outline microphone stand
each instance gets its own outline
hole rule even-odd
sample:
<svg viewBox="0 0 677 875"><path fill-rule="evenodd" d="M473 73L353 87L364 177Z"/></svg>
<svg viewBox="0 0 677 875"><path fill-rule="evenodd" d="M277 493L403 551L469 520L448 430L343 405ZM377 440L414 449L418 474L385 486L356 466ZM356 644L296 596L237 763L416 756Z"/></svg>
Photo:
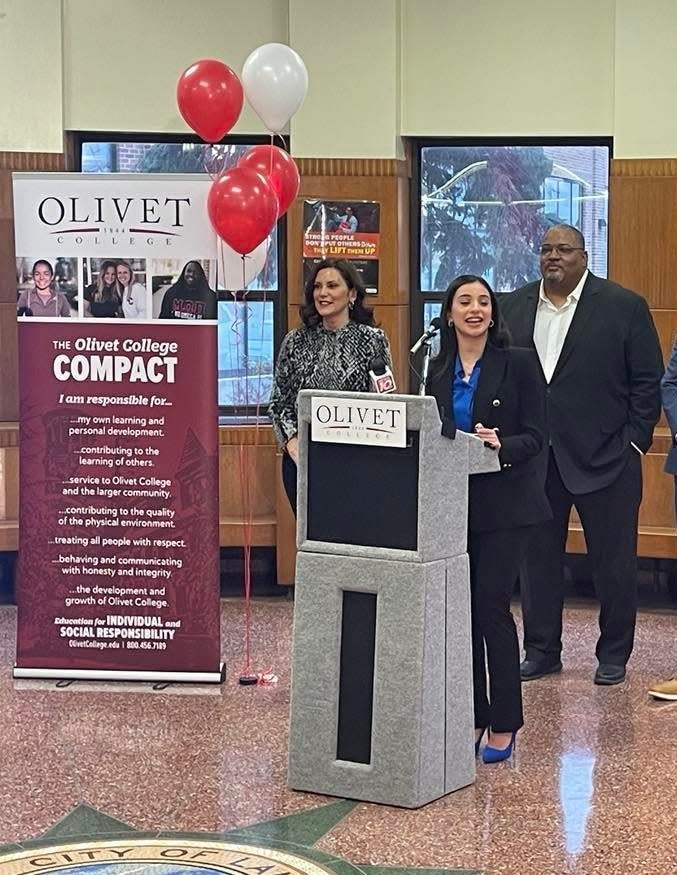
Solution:
<svg viewBox="0 0 677 875"><path fill-rule="evenodd" d="M431 338L429 338L423 342L424 350L424 355L422 365L422 371L421 380L418 392L419 396L425 396L426 392L426 386L430 361L432 353L432 347Z"/></svg>

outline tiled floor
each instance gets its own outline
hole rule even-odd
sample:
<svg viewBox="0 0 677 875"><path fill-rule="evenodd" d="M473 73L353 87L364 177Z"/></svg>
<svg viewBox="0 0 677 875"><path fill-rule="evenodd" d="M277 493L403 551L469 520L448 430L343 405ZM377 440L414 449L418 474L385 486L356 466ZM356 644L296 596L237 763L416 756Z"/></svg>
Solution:
<svg viewBox="0 0 677 875"><path fill-rule="evenodd" d="M358 803L316 844L319 849L356 863L382 866L484 869L487 873L674 875L677 865L677 703L656 704L646 696L646 685L657 676L668 676L677 669L677 614L643 614L639 617L636 647L626 684L608 689L592 685L597 615L588 607L567 609L564 673L524 685L526 722L513 763L478 767L477 783L415 812ZM76 684L61 690L52 682L12 681L15 615L12 607L0 607L0 844L19 841L44 832L82 801L140 830L225 831L326 804L334 800L290 791L285 786L292 602L276 599L253 604L256 667L273 670L281 676L277 687L238 687L243 613L239 600L223 601L223 638L230 679L221 688L175 687L158 693L146 685Z"/></svg>

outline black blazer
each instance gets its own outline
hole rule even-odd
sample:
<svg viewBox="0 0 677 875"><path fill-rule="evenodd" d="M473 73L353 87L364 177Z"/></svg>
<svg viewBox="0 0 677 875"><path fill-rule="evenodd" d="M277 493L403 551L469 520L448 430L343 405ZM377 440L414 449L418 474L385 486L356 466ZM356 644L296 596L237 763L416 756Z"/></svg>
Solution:
<svg viewBox="0 0 677 875"><path fill-rule="evenodd" d="M469 487L469 528L473 531L488 531L530 525L552 518L535 459L544 447L545 415L545 399L537 357L533 351L514 348L500 349L488 344L482 357L479 380L473 400L472 423L499 429L501 471L471 475ZM453 439L456 432L452 398L454 361L451 366L440 373L433 372L428 384L428 394L435 396L442 421L442 433Z"/></svg>
<svg viewBox="0 0 677 875"><path fill-rule="evenodd" d="M606 487L618 477L626 464L632 441L643 453L651 446L653 429L660 415L660 382L663 366L658 337L647 304L641 296L616 284L589 274L586 281L549 386L540 370L541 382L546 391L548 435L563 482L572 494L583 494ZM534 348L533 335L540 283L535 281L511 293L498 296L500 308L516 345Z"/></svg>

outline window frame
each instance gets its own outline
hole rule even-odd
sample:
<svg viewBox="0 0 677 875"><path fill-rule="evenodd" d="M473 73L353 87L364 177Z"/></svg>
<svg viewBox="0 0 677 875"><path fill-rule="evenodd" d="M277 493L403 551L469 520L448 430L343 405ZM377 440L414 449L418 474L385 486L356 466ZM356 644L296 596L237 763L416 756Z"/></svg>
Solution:
<svg viewBox="0 0 677 875"><path fill-rule="evenodd" d="M286 261L287 215L276 221L278 286L276 291L251 290L245 298L252 303L265 302L273 305L273 368L277 359L281 343L287 331L287 266ZM69 135L73 172L82 173L82 151L84 143L99 142L118 143L187 144L207 145L195 134L106 131L70 131ZM257 420L257 409L259 422L267 423L267 403L247 405L218 405L219 421L225 424L254 424ZM217 145L239 145L250 146L271 144L271 136L259 135L227 135ZM279 135L275 144L290 152L290 138ZM217 300L233 304L234 296L220 289ZM244 301L244 295L240 292L234 297L239 302Z"/></svg>
<svg viewBox="0 0 677 875"><path fill-rule="evenodd" d="M420 286L421 230L421 169L423 149L433 147L512 146L595 146L608 148L610 165L613 158L613 137L607 136L555 137L551 136L535 137L438 137L418 137L409 139L412 171L410 193L410 306L409 310L410 346L424 332L423 315L426 302L436 302L441 306L446 292L422 291ZM411 365L411 358L409 355L409 390L415 393L418 388L418 377ZM607 236L607 264L611 259L610 240Z"/></svg>
<svg viewBox="0 0 677 875"><path fill-rule="evenodd" d="M574 198L573 192L576 188L576 196L580 196L581 184L573 179L561 176L552 175L546 178L544 185L551 181L557 183L558 195L559 199L561 189L564 185L568 186L568 195L567 202L569 206L569 211L571 214L575 210L573 202ZM578 220L574 222L570 214L568 224L577 225L580 220L582 212L582 206L579 201L577 208L578 216ZM547 202L546 194L544 189L544 207ZM562 221L566 222L566 219L562 218Z"/></svg>

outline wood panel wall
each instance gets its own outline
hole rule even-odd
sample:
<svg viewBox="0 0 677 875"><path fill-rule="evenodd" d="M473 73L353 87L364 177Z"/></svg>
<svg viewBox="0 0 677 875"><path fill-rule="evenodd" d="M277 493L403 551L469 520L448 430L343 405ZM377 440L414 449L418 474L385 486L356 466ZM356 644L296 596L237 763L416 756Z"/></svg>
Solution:
<svg viewBox="0 0 677 875"><path fill-rule="evenodd" d="M18 543L19 469L18 430L17 424L5 425L0 423L0 551L16 551Z"/></svg>
<svg viewBox="0 0 677 875"><path fill-rule="evenodd" d="M297 324L302 291L302 205L304 197L344 200L375 200L381 203L381 236L380 289L373 301L377 319L390 337L397 381L402 387L407 384L407 350L409 343L409 171L406 162L374 159L299 159L302 181L299 197L289 212L287 243L289 327ZM677 228L677 159L612 160L610 188L610 278L642 293L650 303L666 360L677 332L677 246L672 245L673 228ZM220 532L222 546L243 544L244 506L240 476L241 462L249 468L253 545L277 546L278 583L293 583L295 554L293 518L281 484L279 455L269 426L220 428ZM16 550L18 531L18 416L14 247L12 217L11 170L62 170L69 166L67 156L24 153L0 153L0 420L0 550ZM669 557L677 556L677 537L673 517L673 480L662 471L670 439L664 418L659 422L652 449L644 459L644 497L640 512L639 553L644 556ZM584 553L585 546L580 526L574 518L570 529L569 550Z"/></svg>

